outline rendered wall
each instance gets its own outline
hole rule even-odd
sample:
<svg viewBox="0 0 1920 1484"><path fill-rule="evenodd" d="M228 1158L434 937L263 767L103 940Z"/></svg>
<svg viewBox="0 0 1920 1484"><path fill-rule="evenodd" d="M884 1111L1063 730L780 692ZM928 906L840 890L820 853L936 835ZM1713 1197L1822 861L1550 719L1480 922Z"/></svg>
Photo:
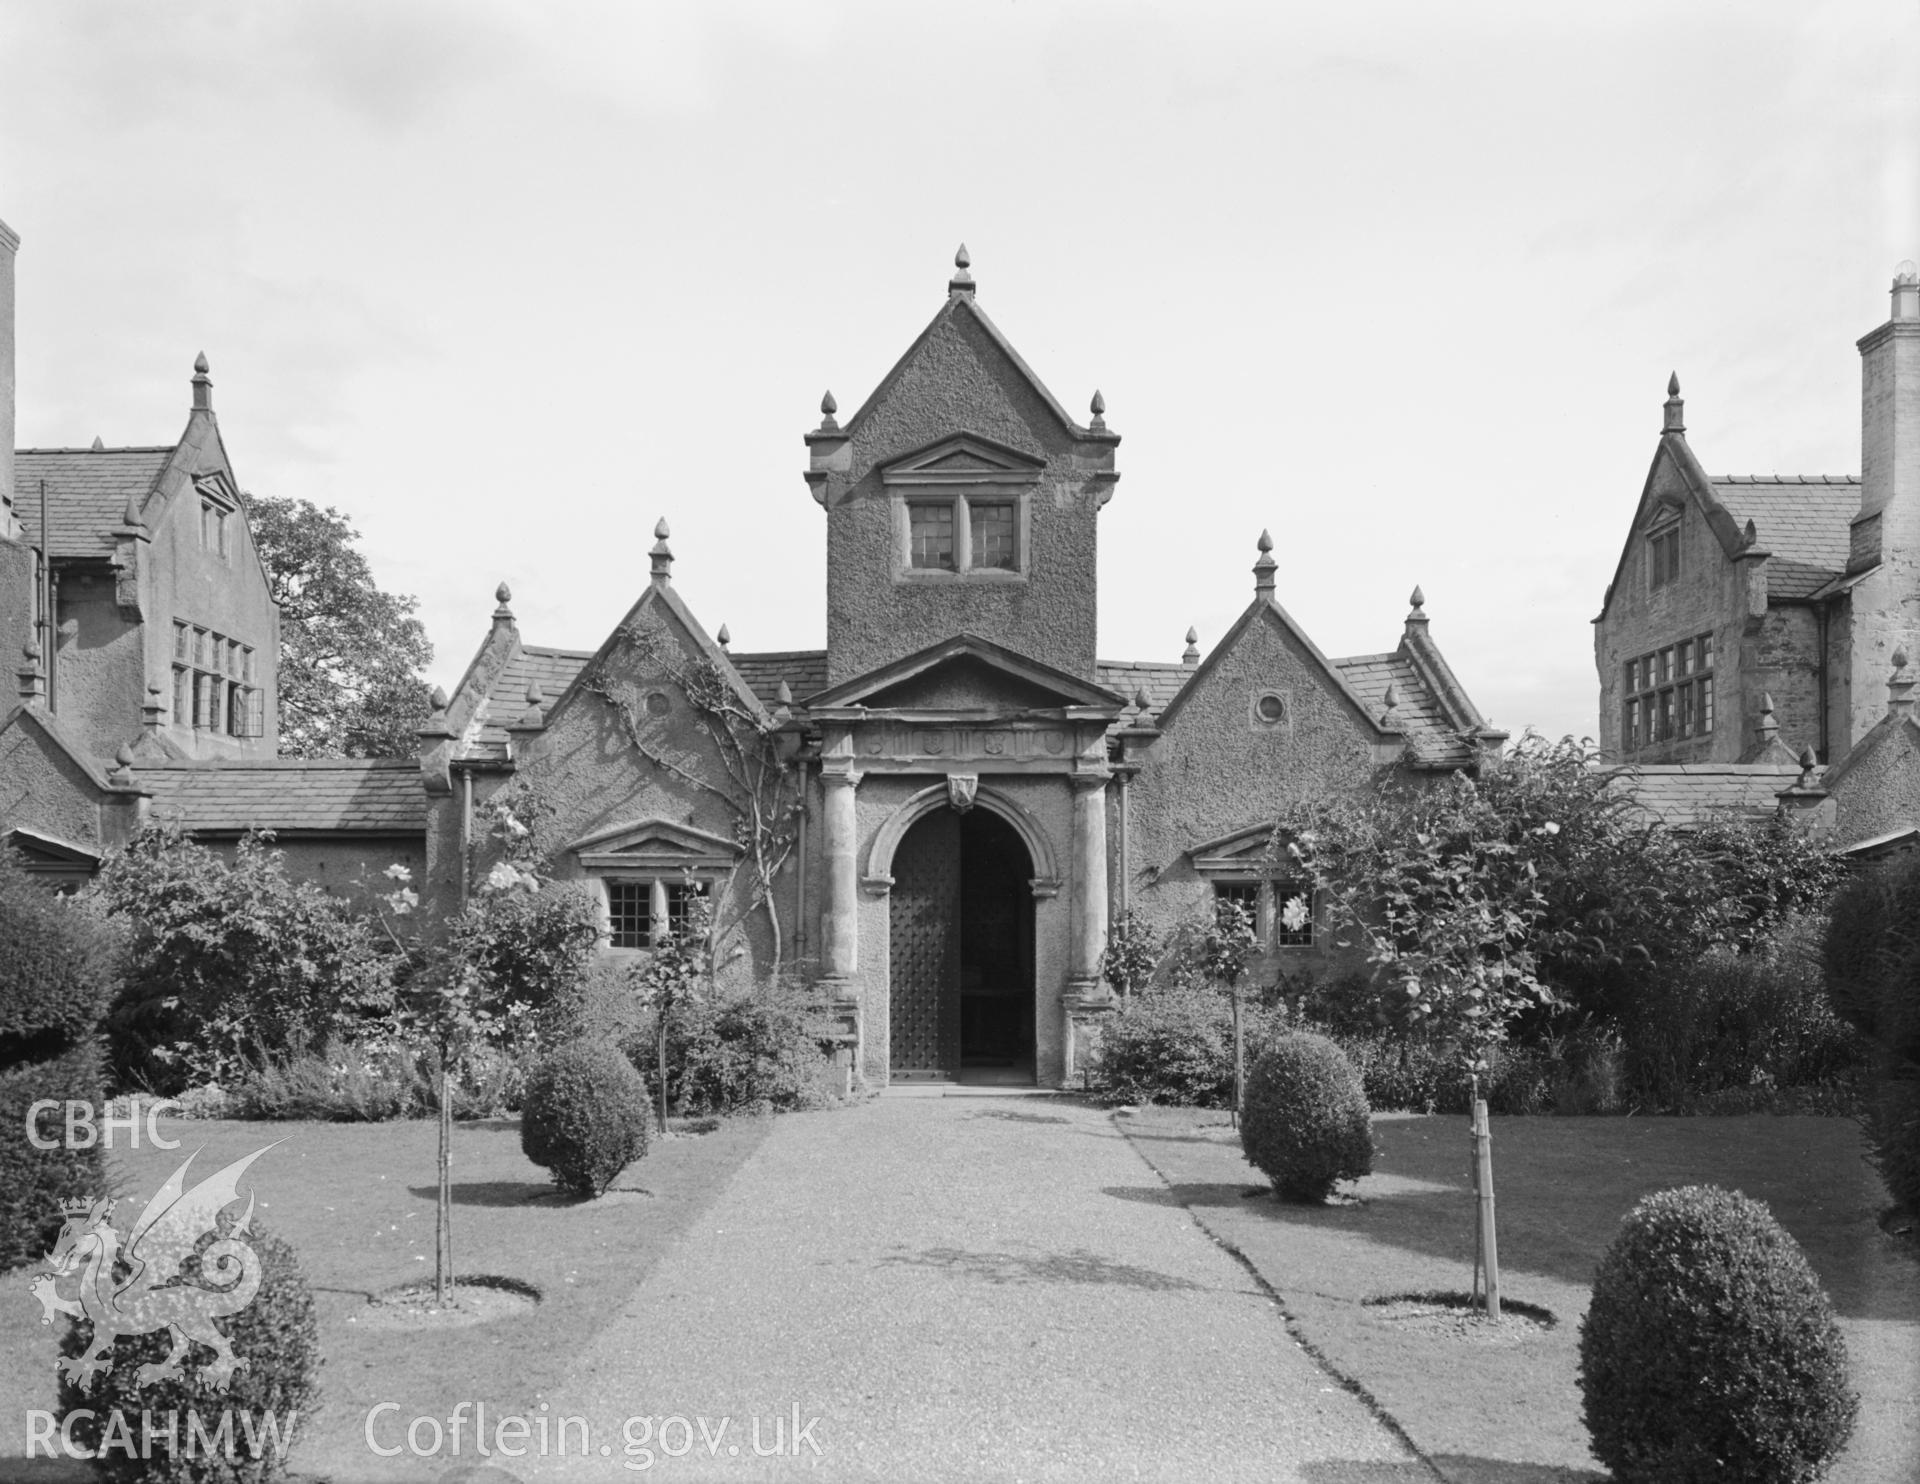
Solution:
<svg viewBox="0 0 1920 1484"><path fill-rule="evenodd" d="M1313 657L1270 610L1264 610L1205 674L1143 758L1141 770L1129 785L1127 903L1158 931L1212 910L1213 886L1195 870L1189 852L1194 845L1252 826L1273 823L1292 803L1365 790L1381 775L1373 759L1373 729ZM1323 932L1312 949L1275 949L1254 971L1260 978L1328 966L1331 952ZM1255 697L1267 690L1280 691L1287 700L1287 721L1275 728L1255 725L1252 708ZM1119 839L1118 813L1110 813L1109 841ZM1109 894L1115 913L1120 909L1118 890Z"/></svg>
<svg viewBox="0 0 1920 1484"><path fill-rule="evenodd" d="M828 495L828 683L833 685L958 633L969 632L1090 680L1094 672L1096 599L1097 510L1110 485L1092 478L1089 463L1109 463L1111 446L1077 439L1050 410L965 304L950 303L885 395L857 426L846 473L833 476ZM877 466L944 438L969 432L1048 460L1040 481L1029 490L1029 543L1025 579L901 579L892 495Z"/></svg>

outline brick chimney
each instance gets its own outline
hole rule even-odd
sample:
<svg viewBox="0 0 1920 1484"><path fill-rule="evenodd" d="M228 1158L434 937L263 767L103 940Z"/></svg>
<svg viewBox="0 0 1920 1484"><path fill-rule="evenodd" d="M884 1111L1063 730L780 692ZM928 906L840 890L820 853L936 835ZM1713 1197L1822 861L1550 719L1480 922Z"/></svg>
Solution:
<svg viewBox="0 0 1920 1484"><path fill-rule="evenodd" d="M1861 506L1851 526L1850 572L1866 574L1852 590L1848 664L1851 700L1845 720L1846 735L1831 755L1839 756L1882 718L1881 685L1894 651L1920 652L1920 627L1912 610L1912 595L1920 589L1920 271L1912 260L1900 263L1892 283L1890 318L1857 343L1862 357L1862 405Z"/></svg>
<svg viewBox="0 0 1920 1484"><path fill-rule="evenodd" d="M18 537L20 530L15 512L15 487L14 472L16 379L15 332L15 258L20 239L4 222L0 222L0 537Z"/></svg>

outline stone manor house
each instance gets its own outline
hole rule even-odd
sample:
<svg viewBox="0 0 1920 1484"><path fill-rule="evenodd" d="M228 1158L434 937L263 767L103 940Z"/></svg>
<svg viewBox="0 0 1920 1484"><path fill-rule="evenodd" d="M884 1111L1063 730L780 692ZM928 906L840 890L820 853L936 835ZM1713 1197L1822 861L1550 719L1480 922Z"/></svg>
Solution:
<svg viewBox="0 0 1920 1484"><path fill-rule="evenodd" d="M1857 342L1862 361L1861 472L1856 475L1708 475L1689 444L1678 378L1670 380L1660 440L1593 632L1600 693L1599 735L1605 755L1627 766L1643 805L1677 823L1716 809L1768 811L1780 804L1851 856L1870 857L1920 841L1920 733L1911 699L1920 651L1920 273L1909 260L1895 270L1889 319Z"/></svg>
<svg viewBox="0 0 1920 1484"><path fill-rule="evenodd" d="M1114 1003L1101 971L1109 923L1128 909L1163 927L1226 896L1255 910L1270 972L1317 963L1329 949L1304 889L1262 878L1271 820L1294 797L1364 785L1384 771L1472 770L1502 747L1432 641L1421 593L1381 653L1329 659L1276 601L1271 541L1259 537L1246 609L1216 644L1162 662L1100 659L1096 631L1097 521L1116 489L1118 444L1096 392L1086 424L1070 415L985 314L963 249L936 313L861 407L842 423L831 395L805 443L804 483L828 525L826 648L744 653L706 630L676 592L668 523L657 526L649 584L596 652L562 651L521 636L504 586L474 659L407 759L308 762L275 758L277 615L248 532L203 357L195 366L186 429L172 445L13 450L12 233L0 234L0 644L17 657L19 701L0 723L0 833L53 881L83 879L144 820L167 818L216 843L271 829L293 868L340 890L365 889L390 862L410 864L430 906L455 909L509 851L596 893L609 955L636 954L700 892L714 905L722 975L795 974L814 985L865 1083L967 1075L1057 1085L1077 1076L1089 1035Z"/></svg>

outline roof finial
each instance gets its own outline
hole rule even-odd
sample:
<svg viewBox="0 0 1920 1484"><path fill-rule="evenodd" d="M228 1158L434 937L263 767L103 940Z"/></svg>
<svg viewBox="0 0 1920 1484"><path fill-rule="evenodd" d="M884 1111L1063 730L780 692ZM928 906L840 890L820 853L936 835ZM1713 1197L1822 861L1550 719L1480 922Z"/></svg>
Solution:
<svg viewBox="0 0 1920 1484"><path fill-rule="evenodd" d="M437 685L433 688L430 697L430 707L435 712L444 712L448 707L449 699L444 687Z"/></svg>
<svg viewBox="0 0 1920 1484"><path fill-rule="evenodd" d="M496 624L512 623L514 616L509 605L511 600L511 591L506 581L501 581L496 588L495 596L497 605L492 616Z"/></svg>
<svg viewBox="0 0 1920 1484"><path fill-rule="evenodd" d="M650 552L652 581L659 587L670 583L673 555L668 544L669 530L668 522L663 516L654 527L655 543Z"/></svg>
<svg viewBox="0 0 1920 1484"><path fill-rule="evenodd" d="M1186 648L1182 656L1183 664L1190 667L1198 665L1200 658L1200 652L1197 646L1197 628L1190 626L1186 633Z"/></svg>
<svg viewBox="0 0 1920 1484"><path fill-rule="evenodd" d="M1256 596L1270 596L1274 590L1274 574L1277 564L1272 556L1273 542L1269 532L1263 529L1257 542L1257 548L1260 554L1252 569L1256 579Z"/></svg>
<svg viewBox="0 0 1920 1484"><path fill-rule="evenodd" d="M105 447L103 439L100 435L96 435L90 447L90 451L98 452L105 451Z"/></svg>
<svg viewBox="0 0 1920 1484"><path fill-rule="evenodd" d="M1090 403L1091 416L1090 429L1102 432L1106 427L1104 416L1106 403L1100 390L1096 389Z"/></svg>
<svg viewBox="0 0 1920 1484"><path fill-rule="evenodd" d="M194 410L212 411L211 393L212 387L209 363L205 353L201 352L196 356L192 381L192 406Z"/></svg>
<svg viewBox="0 0 1920 1484"><path fill-rule="evenodd" d="M716 637L719 645L722 649L727 649L730 645L731 639L729 627L723 622Z"/></svg>
<svg viewBox="0 0 1920 1484"><path fill-rule="evenodd" d="M1150 697L1143 684L1137 685L1133 697L1133 703L1138 711L1145 712L1150 704Z"/></svg>
<svg viewBox="0 0 1920 1484"><path fill-rule="evenodd" d="M1810 743L1803 747L1798 759L1801 770L1796 786L1805 789L1813 787L1813 775L1818 763L1817 755Z"/></svg>
<svg viewBox="0 0 1920 1484"><path fill-rule="evenodd" d="M822 416L820 432L834 432L840 429L835 417L837 410L837 402L831 391L827 390L823 395L820 405Z"/></svg>
<svg viewBox="0 0 1920 1484"><path fill-rule="evenodd" d="M1770 748L1777 740L1779 727L1775 713L1775 701L1769 692L1763 692L1760 705L1760 716L1756 728L1758 742L1762 748Z"/></svg>
<svg viewBox="0 0 1920 1484"><path fill-rule="evenodd" d="M1676 371L1670 375L1668 386L1668 398L1664 406L1663 432L1684 433L1685 429L1683 417L1684 404L1680 394L1680 388Z"/></svg>
<svg viewBox="0 0 1920 1484"><path fill-rule="evenodd" d="M1890 718L1910 717L1914 711L1914 702L1912 698L1915 683L1907 672L1907 654L1902 646L1896 649L1891 657L1893 669L1888 682L1888 709Z"/></svg>
<svg viewBox="0 0 1920 1484"><path fill-rule="evenodd" d="M972 259L963 241L957 250L954 258L955 272L949 282L950 295L961 295L972 297L974 290L974 281L968 270Z"/></svg>
<svg viewBox="0 0 1920 1484"><path fill-rule="evenodd" d="M1397 703L1397 689L1391 680L1386 687L1383 696L1383 710L1381 718L1381 725L1387 726L1392 724Z"/></svg>

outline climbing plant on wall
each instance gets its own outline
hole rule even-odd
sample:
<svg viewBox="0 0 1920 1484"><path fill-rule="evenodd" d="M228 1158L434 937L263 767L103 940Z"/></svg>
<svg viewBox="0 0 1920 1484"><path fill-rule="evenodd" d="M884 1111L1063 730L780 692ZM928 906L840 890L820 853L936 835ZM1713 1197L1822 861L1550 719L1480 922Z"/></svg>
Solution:
<svg viewBox="0 0 1920 1484"><path fill-rule="evenodd" d="M642 613L618 630L614 651L583 678L584 689L598 697L618 719L630 745L656 767L722 802L732 816L734 837L744 857L727 894L734 915L716 920L713 940L718 944L756 910L765 915L771 938L770 978L780 976L784 955L784 929L774 885L795 851L802 803L798 775L779 749L774 718L743 694L728 671L707 655L688 655L657 616ZM663 681L681 693L721 761L720 776L712 776L700 759L673 741L667 719L650 714L644 696ZM715 903L716 914L725 913L727 903Z"/></svg>

